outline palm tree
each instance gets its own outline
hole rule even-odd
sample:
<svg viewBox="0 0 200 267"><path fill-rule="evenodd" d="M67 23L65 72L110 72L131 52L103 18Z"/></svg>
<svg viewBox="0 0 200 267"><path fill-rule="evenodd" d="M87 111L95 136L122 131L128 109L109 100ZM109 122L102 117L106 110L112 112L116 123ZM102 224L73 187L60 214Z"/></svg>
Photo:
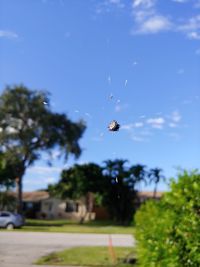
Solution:
<svg viewBox="0 0 200 267"><path fill-rule="evenodd" d="M133 185L135 186L135 184L141 185L140 184L141 182L145 182L143 183L147 184L146 177L146 173L147 173L145 169L146 169L146 166L145 165L137 164L138 165L133 165L130 169L131 176Z"/></svg>
<svg viewBox="0 0 200 267"><path fill-rule="evenodd" d="M153 196L153 198L156 198L157 190L158 183L162 180L164 181L166 180L164 176L164 175L161 174L163 170L159 168L153 168L155 169L150 169L149 173L148 175L150 179L150 183L154 182L155 184Z"/></svg>
<svg viewBox="0 0 200 267"><path fill-rule="evenodd" d="M105 203L110 213L112 219L121 224L129 224L132 219L134 211L134 206L133 204L136 197L136 191L133 185L129 182L131 179L130 167L126 166L127 160L119 159L114 160L110 160L104 161L104 174L107 181L107 188L105 188Z"/></svg>
<svg viewBox="0 0 200 267"><path fill-rule="evenodd" d="M127 171L125 166L124 166L127 162L128 164L128 160L118 159L114 160L106 160L104 161L105 167L103 167L104 173L110 177L114 179L122 177L120 178L123 178L127 175Z"/></svg>

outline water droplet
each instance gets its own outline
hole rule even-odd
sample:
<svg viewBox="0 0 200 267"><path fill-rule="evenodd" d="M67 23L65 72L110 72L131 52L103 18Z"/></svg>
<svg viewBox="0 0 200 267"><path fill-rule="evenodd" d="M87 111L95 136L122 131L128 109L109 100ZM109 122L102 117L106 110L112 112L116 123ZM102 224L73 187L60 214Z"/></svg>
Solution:
<svg viewBox="0 0 200 267"><path fill-rule="evenodd" d="M118 177L116 177L115 181L116 179L116 183L118 183Z"/></svg>
<svg viewBox="0 0 200 267"><path fill-rule="evenodd" d="M120 196L120 195L117 196L119 200Z"/></svg>
<svg viewBox="0 0 200 267"><path fill-rule="evenodd" d="M147 115L142 115L138 118L142 118L142 119L147 117L145 116Z"/></svg>
<svg viewBox="0 0 200 267"><path fill-rule="evenodd" d="M76 110L73 112L78 113L79 113L79 110Z"/></svg>
<svg viewBox="0 0 200 267"><path fill-rule="evenodd" d="M114 99L112 98L114 97L112 93L111 93L109 97L110 99Z"/></svg>
<svg viewBox="0 0 200 267"><path fill-rule="evenodd" d="M43 104L45 105L49 104L45 101L43 101Z"/></svg>
<svg viewBox="0 0 200 267"><path fill-rule="evenodd" d="M103 137L104 135L104 133L100 133L100 137Z"/></svg>
<svg viewBox="0 0 200 267"><path fill-rule="evenodd" d="M111 81L111 76L109 74L108 78L108 82L110 85Z"/></svg>
<svg viewBox="0 0 200 267"><path fill-rule="evenodd" d="M125 80L124 86L125 85L126 86L128 82L128 80Z"/></svg>
<svg viewBox="0 0 200 267"><path fill-rule="evenodd" d="M121 101L119 98L116 103L119 104Z"/></svg>
<svg viewBox="0 0 200 267"><path fill-rule="evenodd" d="M35 136L32 140L33 143L37 142L38 140L37 136L36 138Z"/></svg>
<svg viewBox="0 0 200 267"><path fill-rule="evenodd" d="M91 118L92 116L88 113L86 111L85 115Z"/></svg>

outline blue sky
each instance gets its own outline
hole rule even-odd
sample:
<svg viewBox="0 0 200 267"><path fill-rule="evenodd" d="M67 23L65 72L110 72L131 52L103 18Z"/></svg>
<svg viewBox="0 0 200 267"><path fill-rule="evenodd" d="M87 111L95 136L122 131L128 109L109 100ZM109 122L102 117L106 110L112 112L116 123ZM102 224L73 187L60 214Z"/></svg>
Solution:
<svg viewBox="0 0 200 267"><path fill-rule="evenodd" d="M1 93L7 84L11 85L22 83L31 89L41 89L48 90L51 94L51 105L53 110L67 113L70 119L77 121L82 118L87 122L87 129L80 143L83 149L83 153L77 163L95 162L100 164L107 159L128 159L131 164L141 163L150 168L158 167L163 169L165 176L169 178L177 175L177 167L188 169L199 168L200 149L200 74L200 1L194 0L91 0L84 1L80 0L0 0L0 87ZM62 168L70 166L75 162L72 157L66 164L56 159L57 154L55 150L53 154L54 162L52 169L46 165L46 155L32 167L28 170L24 179L24 190L29 191L41 188L45 188L48 183L57 181ZM112 133L107 130L107 126L115 118L121 125L120 132ZM160 184L159 190L167 190L166 184ZM152 190L151 185L145 190Z"/></svg>

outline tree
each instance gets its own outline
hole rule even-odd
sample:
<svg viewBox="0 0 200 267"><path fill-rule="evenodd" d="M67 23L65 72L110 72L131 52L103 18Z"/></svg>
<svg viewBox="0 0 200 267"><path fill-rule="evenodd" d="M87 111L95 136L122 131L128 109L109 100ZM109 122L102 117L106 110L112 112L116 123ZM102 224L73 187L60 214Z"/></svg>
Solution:
<svg viewBox="0 0 200 267"><path fill-rule="evenodd" d="M145 165L137 164L135 165L133 165L130 169L132 179L130 181L131 184L133 181L133 186L135 186L135 184L141 184L139 183L144 182L145 186L147 183L146 178L147 174L146 167Z"/></svg>
<svg viewBox="0 0 200 267"><path fill-rule="evenodd" d="M16 174L15 178L18 184L18 211L22 213L22 185L23 177L27 168L33 164L40 156L41 152L45 151L49 153L54 149L59 149L64 156L66 161L70 153L77 158L81 154L81 149L78 142L82 135L85 129L85 124L81 121L75 123L70 120L65 114L61 114L51 111L50 104L49 93L44 91L30 90L26 87L21 85L11 87L7 87L0 97L0 152L4 153L7 162L12 165L16 166L15 170Z"/></svg>
<svg viewBox="0 0 200 267"><path fill-rule="evenodd" d="M160 174L162 173L162 169L158 168L153 168L155 169L150 169L149 173L148 175L150 179L150 183L154 182L155 184L153 197L156 198L157 190L158 183L162 180L165 181L165 179L164 175Z"/></svg>
<svg viewBox="0 0 200 267"><path fill-rule="evenodd" d="M110 160L104 161L105 166L104 167L104 174L108 181L108 185L105 191L104 202L108 208L110 212L111 216L117 223L122 224L129 224L132 220L133 215L135 211L134 202L136 195L136 191L135 186L137 182L132 174L129 167L124 165L129 161L125 160L117 159L113 161Z"/></svg>
<svg viewBox="0 0 200 267"><path fill-rule="evenodd" d="M15 196L10 194L7 192L0 192L0 210L4 210L6 209L10 211L14 211L16 206L16 198Z"/></svg>
<svg viewBox="0 0 200 267"><path fill-rule="evenodd" d="M137 241L137 247L138 265L152 267L168 266L179 267L200 266L200 203L199 199L200 193L200 174L198 170L192 171L181 171L176 178L171 179L169 191L164 194L163 195L160 201L155 201L149 200L144 203L137 212L135 218L135 234Z"/></svg>
<svg viewBox="0 0 200 267"><path fill-rule="evenodd" d="M55 185L49 186L49 190L52 195L55 195L63 199L69 198L74 199L78 199L86 195L86 208L87 212L83 216L81 220L83 222L87 214L90 216L93 209L94 201L94 194L97 193L103 194L103 192L105 189L105 179L102 173L102 168L98 165L94 163L90 163L81 165L76 164L68 169L62 171L60 181Z"/></svg>
<svg viewBox="0 0 200 267"><path fill-rule="evenodd" d="M9 162L6 161L6 157L5 154L1 153L0 154L0 189L6 189L7 192L9 188L14 186L15 184L14 177L15 179L15 169L14 165Z"/></svg>

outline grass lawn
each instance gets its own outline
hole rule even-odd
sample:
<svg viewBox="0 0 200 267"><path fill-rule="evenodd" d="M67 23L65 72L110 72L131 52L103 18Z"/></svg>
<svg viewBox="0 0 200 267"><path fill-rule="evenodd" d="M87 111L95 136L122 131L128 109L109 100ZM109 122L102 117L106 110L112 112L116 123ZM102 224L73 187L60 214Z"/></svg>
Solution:
<svg viewBox="0 0 200 267"><path fill-rule="evenodd" d="M113 248L114 252L113 254L109 251L108 247L76 247L72 248L56 253L52 253L48 255L43 257L36 262L36 264L45 265L60 265L64 266L65 265L76 266L105 267L113 266L118 267L128 267L135 266L124 262L124 260L132 258L135 259L134 251L133 248L123 247L117 247Z"/></svg>
<svg viewBox="0 0 200 267"><path fill-rule="evenodd" d="M104 221L97 221L87 222L83 224L81 224L77 222L73 222L65 220L43 220L27 219L26 221L26 225L17 231L25 231L52 232L56 232L77 233L96 233L103 234L101 233L108 234L133 234L134 230L134 226L123 226L115 225L114 226L112 222Z"/></svg>

